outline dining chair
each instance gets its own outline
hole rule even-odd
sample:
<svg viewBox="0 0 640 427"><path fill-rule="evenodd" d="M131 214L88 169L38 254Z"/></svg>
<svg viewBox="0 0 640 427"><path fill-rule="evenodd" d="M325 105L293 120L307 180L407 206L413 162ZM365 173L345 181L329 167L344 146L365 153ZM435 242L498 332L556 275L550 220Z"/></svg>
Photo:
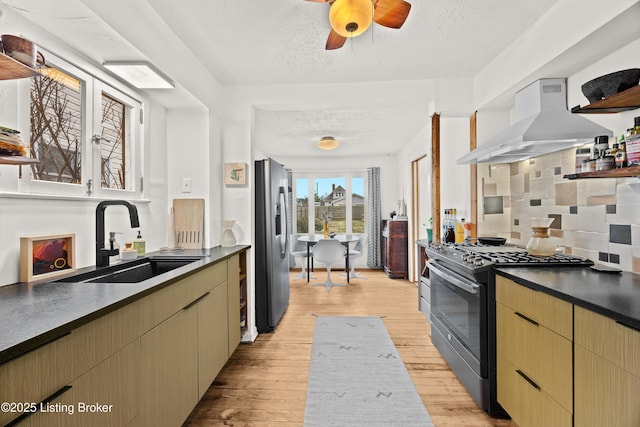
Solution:
<svg viewBox="0 0 640 427"><path fill-rule="evenodd" d="M363 255L368 235L360 233L356 234L359 238L352 249L349 249L349 261L350 267L349 278L352 279L354 278L367 279L367 277L359 274L355 270L355 264L354 259L362 257Z"/></svg>
<svg viewBox="0 0 640 427"><path fill-rule="evenodd" d="M325 283L313 283L312 286L325 286L328 292L332 286L346 286L346 283L335 283L331 281L331 265L344 259L346 250L342 243L336 240L330 239L322 239L315 244L312 249L313 256L315 260L326 265L327 273L327 277Z"/></svg>
<svg viewBox="0 0 640 427"><path fill-rule="evenodd" d="M298 240L298 237L302 234L290 234L290 251L291 255L295 258L302 258L302 269L301 273L292 277L296 280L311 278L309 279L315 279L306 269L307 247L306 243Z"/></svg>

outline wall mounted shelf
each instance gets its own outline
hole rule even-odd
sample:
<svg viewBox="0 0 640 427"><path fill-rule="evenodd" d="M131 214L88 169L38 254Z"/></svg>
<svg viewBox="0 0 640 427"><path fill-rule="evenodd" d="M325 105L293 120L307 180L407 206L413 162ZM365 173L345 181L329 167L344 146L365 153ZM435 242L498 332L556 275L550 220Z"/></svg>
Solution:
<svg viewBox="0 0 640 427"><path fill-rule="evenodd" d="M640 177L640 166L632 166L630 167L613 169L607 170L588 172L570 174L564 175L564 178L572 180L574 179L595 178L610 178L633 177Z"/></svg>
<svg viewBox="0 0 640 427"><path fill-rule="evenodd" d="M39 160L31 158L18 156L0 156L0 164L18 165L22 165L33 164L39 163Z"/></svg>
<svg viewBox="0 0 640 427"><path fill-rule="evenodd" d="M0 80L7 80L25 78L33 77L39 74L36 70L29 67L0 52Z"/></svg>
<svg viewBox="0 0 640 427"><path fill-rule="evenodd" d="M571 113L590 114L608 114L631 110L640 108L640 84L626 90L610 96L606 98L581 107L579 105L571 109Z"/></svg>

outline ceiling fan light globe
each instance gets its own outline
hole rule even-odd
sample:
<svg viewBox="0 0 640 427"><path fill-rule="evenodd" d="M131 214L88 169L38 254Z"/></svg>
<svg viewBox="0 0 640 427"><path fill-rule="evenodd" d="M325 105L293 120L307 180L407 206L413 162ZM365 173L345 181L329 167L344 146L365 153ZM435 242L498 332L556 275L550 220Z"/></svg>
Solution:
<svg viewBox="0 0 640 427"><path fill-rule="evenodd" d="M373 4L371 0L337 0L332 3L329 13L329 18L332 29L341 36L346 37L355 37L365 32L370 26L373 20Z"/></svg>

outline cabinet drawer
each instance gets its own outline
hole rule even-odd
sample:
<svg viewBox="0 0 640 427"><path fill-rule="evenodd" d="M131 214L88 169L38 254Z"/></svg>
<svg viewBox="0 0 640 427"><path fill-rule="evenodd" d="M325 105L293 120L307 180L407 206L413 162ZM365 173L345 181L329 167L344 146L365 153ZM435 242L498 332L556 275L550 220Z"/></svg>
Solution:
<svg viewBox="0 0 640 427"><path fill-rule="evenodd" d="M509 361L531 379L544 391L570 412L572 412L572 399L573 395L572 382L572 342L541 325L536 325L515 314L510 308L498 303L497 308L497 341L498 354Z"/></svg>
<svg viewBox="0 0 640 427"><path fill-rule="evenodd" d="M138 338L141 333L140 310L142 302L138 300L76 329L72 333L71 355L73 374L73 378L77 377L104 360Z"/></svg>
<svg viewBox="0 0 640 427"><path fill-rule="evenodd" d="M640 332L617 323L612 319L580 307L575 307L575 343L633 374L640 377Z"/></svg>
<svg viewBox="0 0 640 427"><path fill-rule="evenodd" d="M222 261L184 278L150 295L142 300L141 309L142 312L141 317L142 331L146 332L171 316L210 290L226 281L227 275L227 261Z"/></svg>
<svg viewBox="0 0 640 427"><path fill-rule="evenodd" d="M70 363L72 334L68 334L5 364L0 366L0 402L19 403L29 402L38 404L46 398L52 395L71 382L73 378L72 368ZM20 413L0 411L0 425L4 425L21 415Z"/></svg>
<svg viewBox="0 0 640 427"><path fill-rule="evenodd" d="M420 282L420 296L430 303L430 287L428 283L426 278L421 278L419 284Z"/></svg>
<svg viewBox="0 0 640 427"><path fill-rule="evenodd" d="M541 292L535 291L520 285L510 280L498 275L496 278L496 300L506 306L510 307L513 311L521 314L570 340L573 340L573 309L572 304Z"/></svg>
<svg viewBox="0 0 640 427"><path fill-rule="evenodd" d="M517 368L506 359L498 357L497 386L498 401L509 414L519 427L572 427L572 415L545 392L534 387L519 373Z"/></svg>

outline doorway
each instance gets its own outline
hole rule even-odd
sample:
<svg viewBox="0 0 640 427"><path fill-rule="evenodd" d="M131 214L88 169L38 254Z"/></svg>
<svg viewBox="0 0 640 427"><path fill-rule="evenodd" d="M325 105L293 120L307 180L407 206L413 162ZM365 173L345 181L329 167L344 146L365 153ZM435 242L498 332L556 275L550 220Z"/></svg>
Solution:
<svg viewBox="0 0 640 427"><path fill-rule="evenodd" d="M418 269L420 265L419 256L415 242L421 239L427 239L427 227L430 226L429 220L431 217L431 164L427 159L426 154L412 161L412 213L413 223L411 241L412 272L411 276L414 281L418 279L419 275Z"/></svg>

